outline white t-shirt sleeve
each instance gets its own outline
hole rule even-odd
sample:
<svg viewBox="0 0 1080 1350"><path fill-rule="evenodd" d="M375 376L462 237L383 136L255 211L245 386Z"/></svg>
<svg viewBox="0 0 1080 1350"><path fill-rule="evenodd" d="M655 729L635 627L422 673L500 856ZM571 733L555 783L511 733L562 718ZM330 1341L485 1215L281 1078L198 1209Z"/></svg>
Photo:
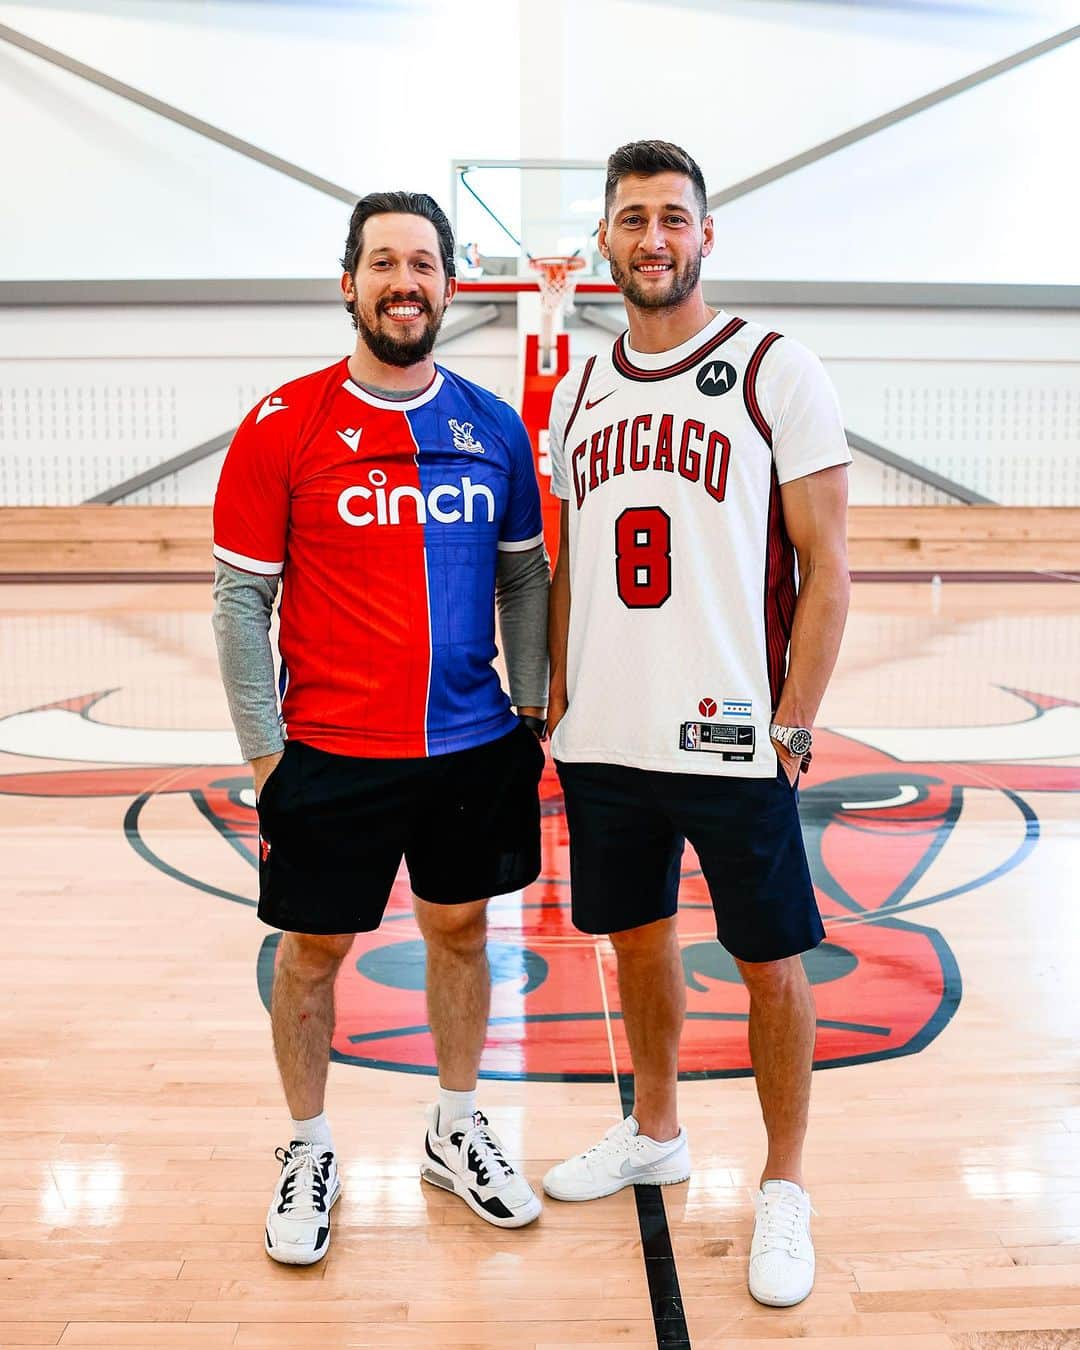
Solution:
<svg viewBox="0 0 1080 1350"><path fill-rule="evenodd" d="M565 450L565 429L573 407L583 374L583 368L579 367L568 372L554 390L549 418L548 439L548 449L551 472L551 493L558 498L568 500L571 494L569 476Z"/></svg>
<svg viewBox="0 0 1080 1350"><path fill-rule="evenodd" d="M758 405L772 431L773 455L779 482L783 484L826 468L851 463L852 457L846 439L842 416L836 391L819 358L802 344L785 336L772 346L763 359L757 380Z"/></svg>

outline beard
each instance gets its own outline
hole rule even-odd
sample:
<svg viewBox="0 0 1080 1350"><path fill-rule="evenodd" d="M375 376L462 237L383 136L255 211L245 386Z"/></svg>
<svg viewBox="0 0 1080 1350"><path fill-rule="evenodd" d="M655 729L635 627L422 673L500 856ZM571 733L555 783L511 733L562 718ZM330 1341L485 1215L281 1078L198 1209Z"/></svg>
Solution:
<svg viewBox="0 0 1080 1350"><path fill-rule="evenodd" d="M404 368L423 362L433 350L446 308L445 304L436 314L422 296L401 297L395 296L379 302L375 308L375 326L369 326L356 303L353 308L354 321L358 332L374 357L381 362L394 367ZM425 326L419 335L399 335L382 327L380 316L389 306L406 302L418 304L421 308Z"/></svg>
<svg viewBox="0 0 1080 1350"><path fill-rule="evenodd" d="M699 255L688 260L681 268L677 266L668 275L668 284L665 288L652 283L646 287L639 283L632 269L624 271L613 258L609 260L612 279L627 300L637 308L648 310L672 308L682 303L693 293L698 284L703 259Z"/></svg>

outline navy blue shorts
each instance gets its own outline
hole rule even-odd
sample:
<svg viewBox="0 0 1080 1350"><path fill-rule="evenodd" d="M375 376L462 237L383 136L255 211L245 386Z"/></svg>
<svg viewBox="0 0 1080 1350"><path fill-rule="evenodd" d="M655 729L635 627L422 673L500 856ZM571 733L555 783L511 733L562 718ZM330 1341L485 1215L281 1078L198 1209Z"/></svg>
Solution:
<svg viewBox="0 0 1080 1350"><path fill-rule="evenodd" d="M545 756L536 736L521 723L509 734L477 747L426 758L380 759L341 756L289 739L281 761L265 782L258 802L261 842L259 918L272 927L308 934L353 933L378 929L403 855L407 865L413 892L423 900L445 904L464 903L520 889L535 880L541 867L538 787Z"/></svg>
<svg viewBox="0 0 1080 1350"><path fill-rule="evenodd" d="M610 764L560 762L556 765L563 788L570 841L572 914L575 925L585 933L616 933L675 915L682 853L687 838L697 852L713 903L719 941L737 959L757 963L782 959L815 948L825 936L811 881L798 815L797 794L781 765L773 778L751 779L649 771Z"/></svg>

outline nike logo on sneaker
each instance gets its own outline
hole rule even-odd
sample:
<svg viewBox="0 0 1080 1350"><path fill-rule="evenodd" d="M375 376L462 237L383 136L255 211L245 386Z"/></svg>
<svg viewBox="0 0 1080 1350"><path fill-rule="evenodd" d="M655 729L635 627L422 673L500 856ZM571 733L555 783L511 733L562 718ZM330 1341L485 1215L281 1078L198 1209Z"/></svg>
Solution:
<svg viewBox="0 0 1080 1350"><path fill-rule="evenodd" d="M586 411L590 410L606 399L612 396L615 391L613 390L608 393L595 400L587 400L585 405Z"/></svg>
<svg viewBox="0 0 1080 1350"><path fill-rule="evenodd" d="M278 411L287 410L288 406L281 397L275 395L267 398L260 407L256 417L256 423L259 423L267 417Z"/></svg>
<svg viewBox="0 0 1080 1350"><path fill-rule="evenodd" d="M362 433L362 428L352 429L338 430L337 434L352 451L356 454L358 447L358 443Z"/></svg>
<svg viewBox="0 0 1080 1350"><path fill-rule="evenodd" d="M624 1177L629 1177L637 1174L648 1173L652 1171L657 1164L639 1165L634 1163L631 1159L627 1158L622 1161L619 1174Z"/></svg>

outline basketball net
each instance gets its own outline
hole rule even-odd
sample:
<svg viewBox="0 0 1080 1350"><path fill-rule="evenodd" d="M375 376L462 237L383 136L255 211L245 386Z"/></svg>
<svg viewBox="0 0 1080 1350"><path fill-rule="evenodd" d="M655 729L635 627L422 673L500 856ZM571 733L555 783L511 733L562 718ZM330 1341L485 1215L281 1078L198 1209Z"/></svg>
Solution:
<svg viewBox="0 0 1080 1350"><path fill-rule="evenodd" d="M550 371L555 365L555 332L557 315L571 313L577 272L584 268L585 260L580 254L529 258L530 264L537 272L541 306L540 345L540 368L542 372Z"/></svg>

